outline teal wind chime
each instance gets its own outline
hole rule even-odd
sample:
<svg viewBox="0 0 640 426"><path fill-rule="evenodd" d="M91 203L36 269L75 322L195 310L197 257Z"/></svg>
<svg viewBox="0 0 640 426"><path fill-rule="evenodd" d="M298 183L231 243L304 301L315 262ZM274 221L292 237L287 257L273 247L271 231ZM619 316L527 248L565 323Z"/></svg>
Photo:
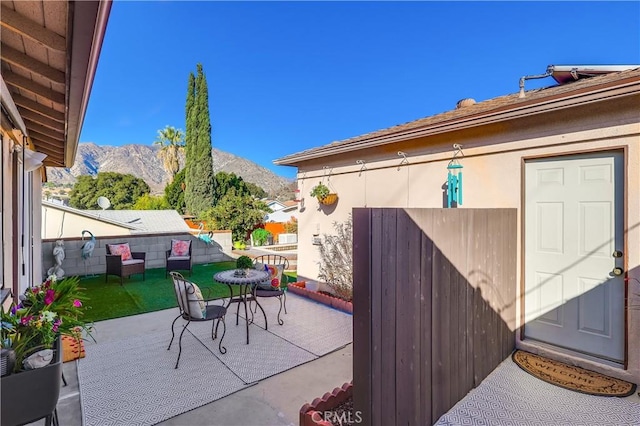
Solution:
<svg viewBox="0 0 640 426"><path fill-rule="evenodd" d="M462 156L462 146L458 144L454 144L453 147L455 151L453 157L447 167L448 172L447 183L447 207L451 208L455 202L455 206L462 205L462 171L463 167L457 159L458 155Z"/></svg>

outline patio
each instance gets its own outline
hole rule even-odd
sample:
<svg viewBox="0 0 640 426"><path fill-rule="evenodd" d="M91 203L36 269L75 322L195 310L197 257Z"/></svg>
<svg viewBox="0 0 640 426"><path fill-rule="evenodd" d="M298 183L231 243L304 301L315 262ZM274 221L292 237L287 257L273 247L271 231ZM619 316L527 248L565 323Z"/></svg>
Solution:
<svg viewBox="0 0 640 426"><path fill-rule="evenodd" d="M94 333L97 343L86 342L87 358L63 364L68 386L62 388L58 409L60 423L66 425L142 424L191 425L289 425L298 423L298 411L303 404L352 379L351 316L290 293L287 313L284 326L271 325L268 332L256 325L251 326L252 344L245 345L243 323L236 327L232 311L227 316L227 332L224 341L228 353L221 355L217 350L217 342L210 341L210 325L192 323L189 327L193 334L185 333L181 363L178 370L172 369L178 352L175 343L171 351L166 350L171 335L170 325L178 309L169 309L135 316L97 322ZM193 395L199 398L201 394L211 392L209 400L195 401L184 397L183 385L176 391L175 384L184 385L189 379L212 385L195 388ZM275 301L267 300L263 305L270 319L278 313ZM170 408L172 396L188 402ZM118 418L118 410L124 406L128 406L121 414L124 418ZM103 402L93 406L90 400Z"/></svg>

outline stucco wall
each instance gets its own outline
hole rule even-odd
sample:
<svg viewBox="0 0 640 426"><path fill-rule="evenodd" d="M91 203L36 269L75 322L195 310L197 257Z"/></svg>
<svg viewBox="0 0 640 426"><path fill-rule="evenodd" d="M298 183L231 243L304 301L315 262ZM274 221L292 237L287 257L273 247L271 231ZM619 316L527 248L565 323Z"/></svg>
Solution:
<svg viewBox="0 0 640 426"><path fill-rule="evenodd" d="M165 266L165 251L171 248L171 239L192 239L192 255L194 264L200 264L230 260L231 259L226 253L231 253L231 231L213 233L213 244L207 244L201 240L189 234L137 235L130 235L115 237L96 238L96 245L91 257L85 261L81 256L81 248L87 240L83 241L77 238L71 239L65 239L65 257L62 267L66 276L92 274L103 274L106 270L106 244L112 244L128 242L132 251L142 251L146 253L146 269L161 268ZM45 277L48 269L54 265L53 254L53 247L56 240L42 240L42 276Z"/></svg>
<svg viewBox="0 0 640 426"><path fill-rule="evenodd" d="M299 164L298 181L303 200L299 214L298 275L301 279L317 279L319 255L313 240L315 234L333 233L332 223L346 220L353 207L443 207L443 185L446 181L447 165L453 154L452 143L463 144L464 199L461 208L518 208L518 268L517 297L519 301L521 284L521 212L524 158L572 154L604 149L625 150L626 220L626 239L625 255L630 277L640 279L640 118L637 107L640 97L632 95L626 99L584 106L549 114L541 114L507 122L380 147L307 162ZM640 309L631 309L628 314L629 358L627 371L586 361L581 363L616 376L640 382ZM313 186L321 180L340 195L338 204L328 207L319 207L317 200L309 195ZM640 283L630 283L629 305L640 306ZM397 151L407 152L408 164L400 165L402 158ZM520 326L520 302L514 301L517 307L516 324ZM355 161L365 160L365 169Z"/></svg>

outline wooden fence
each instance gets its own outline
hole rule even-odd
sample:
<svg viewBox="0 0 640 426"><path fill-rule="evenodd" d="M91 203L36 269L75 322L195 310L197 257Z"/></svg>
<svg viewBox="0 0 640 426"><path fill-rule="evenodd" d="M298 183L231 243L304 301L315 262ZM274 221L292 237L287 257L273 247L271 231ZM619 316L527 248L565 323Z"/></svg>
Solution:
<svg viewBox="0 0 640 426"><path fill-rule="evenodd" d="M357 208L353 210L354 266L354 409L361 412L364 425L421 425L432 424L485 378L514 348L516 277L516 209L419 209Z"/></svg>

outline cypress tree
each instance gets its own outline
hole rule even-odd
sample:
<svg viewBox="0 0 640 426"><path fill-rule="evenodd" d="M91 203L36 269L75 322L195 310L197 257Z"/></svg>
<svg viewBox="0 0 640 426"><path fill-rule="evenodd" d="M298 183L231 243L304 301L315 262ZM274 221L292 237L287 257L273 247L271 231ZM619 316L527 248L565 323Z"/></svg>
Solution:
<svg viewBox="0 0 640 426"><path fill-rule="evenodd" d="M195 195L193 190L194 186L196 169L193 167L196 162L194 156L194 146L197 139L196 135L197 129L197 123L196 121L197 115L195 111L195 78L193 73L189 73L186 105L186 121L185 144L185 188L184 193L185 209L185 213L195 214L193 202Z"/></svg>
<svg viewBox="0 0 640 426"><path fill-rule="evenodd" d="M211 129L208 96L208 88L202 65L198 63L197 67L195 107L197 125L196 140L195 145L197 152L195 156L197 163L197 183L194 181L194 190L196 194L194 201L194 210L199 214L203 211L212 207L214 199L214 178L212 158Z"/></svg>

